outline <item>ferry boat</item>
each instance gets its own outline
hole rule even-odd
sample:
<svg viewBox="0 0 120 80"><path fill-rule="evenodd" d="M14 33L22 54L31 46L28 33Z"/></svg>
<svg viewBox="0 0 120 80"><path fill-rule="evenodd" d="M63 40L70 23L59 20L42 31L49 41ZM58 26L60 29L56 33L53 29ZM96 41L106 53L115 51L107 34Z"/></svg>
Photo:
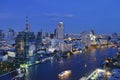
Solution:
<svg viewBox="0 0 120 80"><path fill-rule="evenodd" d="M18 68L17 70L16 68L17 74L18 75L14 76L15 77L11 80L17 80L21 78L25 75L25 68Z"/></svg>
<svg viewBox="0 0 120 80"><path fill-rule="evenodd" d="M99 79L100 80L104 79L104 76L106 71L102 69L96 69L95 71L88 76L86 80L94 80Z"/></svg>
<svg viewBox="0 0 120 80"><path fill-rule="evenodd" d="M105 80L103 79L107 80L104 78L105 74L105 70L101 69L97 69L95 70L87 77L83 77L78 80Z"/></svg>
<svg viewBox="0 0 120 80"><path fill-rule="evenodd" d="M69 76L70 76L72 71L70 70L66 70L64 71L59 74L58 75L59 78L65 78Z"/></svg>

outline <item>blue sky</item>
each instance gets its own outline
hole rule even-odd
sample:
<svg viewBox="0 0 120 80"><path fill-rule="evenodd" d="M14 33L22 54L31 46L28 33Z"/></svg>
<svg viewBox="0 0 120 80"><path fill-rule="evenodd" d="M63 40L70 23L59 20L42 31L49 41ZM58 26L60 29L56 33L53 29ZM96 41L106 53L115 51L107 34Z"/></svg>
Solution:
<svg viewBox="0 0 120 80"><path fill-rule="evenodd" d="M0 29L5 30L6 30L9 28L13 28L17 30L17 31L21 31L25 29L25 19L27 15L29 18L29 22L33 31L40 31L40 30L42 27L43 31L52 32L53 32L56 27L57 27L58 23L58 22L62 21L64 22L65 32L68 33L80 33L81 31L85 31L89 32L92 29L96 30L95 31L95 33L109 33L118 32L119 34L120 26L120 0L1 0L0 3Z"/></svg>

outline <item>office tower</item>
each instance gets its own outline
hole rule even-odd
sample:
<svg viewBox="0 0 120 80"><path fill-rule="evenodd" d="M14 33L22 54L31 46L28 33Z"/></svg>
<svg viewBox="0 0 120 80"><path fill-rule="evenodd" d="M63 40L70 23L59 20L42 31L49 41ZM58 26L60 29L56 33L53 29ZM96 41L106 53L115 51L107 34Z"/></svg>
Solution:
<svg viewBox="0 0 120 80"><path fill-rule="evenodd" d="M16 43L16 48L19 49L21 45L19 44L22 43L23 47L25 53L22 54L25 54L25 58L27 53L28 55L28 51L29 43L31 43L35 41L35 36L33 32L26 32L22 31L24 32L19 32L17 36L15 41ZM18 49L18 53L19 55L19 51Z"/></svg>
<svg viewBox="0 0 120 80"><path fill-rule="evenodd" d="M8 33L8 40L10 41L14 40L15 35L15 31L11 28L9 28Z"/></svg>
<svg viewBox="0 0 120 80"><path fill-rule="evenodd" d="M29 52L31 44L35 42L35 36L34 32L30 32L30 30L27 26L28 25L30 24L28 24L26 25L26 30L25 31L19 32L15 40L16 48L17 56L20 57L21 57L26 60L28 57L29 59Z"/></svg>
<svg viewBox="0 0 120 80"><path fill-rule="evenodd" d="M0 30L0 41L4 39L4 34L2 30Z"/></svg>
<svg viewBox="0 0 120 80"><path fill-rule="evenodd" d="M91 29L90 34L90 38L92 42L95 42L96 41L96 37L93 29L92 31Z"/></svg>
<svg viewBox="0 0 120 80"><path fill-rule="evenodd" d="M54 38L54 34L51 33L50 35L50 39L53 39Z"/></svg>
<svg viewBox="0 0 120 80"><path fill-rule="evenodd" d="M56 33L56 38L60 40L63 40L64 38L64 27L63 22L59 22L58 27Z"/></svg>
<svg viewBox="0 0 120 80"><path fill-rule="evenodd" d="M49 33L47 32L45 32L45 37L49 37Z"/></svg>
<svg viewBox="0 0 120 80"><path fill-rule="evenodd" d="M57 38L57 29L55 29L54 32L54 37Z"/></svg>
<svg viewBox="0 0 120 80"><path fill-rule="evenodd" d="M41 31L37 33L37 43L42 43L43 36L42 35L42 29Z"/></svg>

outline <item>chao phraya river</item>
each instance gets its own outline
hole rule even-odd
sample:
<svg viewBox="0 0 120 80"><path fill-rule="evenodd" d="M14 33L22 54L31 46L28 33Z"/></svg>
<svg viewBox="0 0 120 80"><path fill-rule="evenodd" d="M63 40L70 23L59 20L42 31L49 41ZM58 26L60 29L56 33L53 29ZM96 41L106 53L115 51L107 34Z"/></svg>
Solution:
<svg viewBox="0 0 120 80"><path fill-rule="evenodd" d="M78 80L83 76L89 75L91 72L97 68L102 68L102 60L107 59L105 58L115 56L118 51L117 49L113 48L105 48L107 49L102 49L92 50L91 52L87 53L85 53L77 54L67 58L62 58L58 60L47 61L47 62L40 64L32 66L27 69L26 74L25 74L27 79L25 80L59 80L58 75L60 73L63 71L67 70L71 70L71 75L65 80ZM10 79L12 75L12 74L8 74L10 75L7 75L3 77L2 76L0 80L12 80Z"/></svg>

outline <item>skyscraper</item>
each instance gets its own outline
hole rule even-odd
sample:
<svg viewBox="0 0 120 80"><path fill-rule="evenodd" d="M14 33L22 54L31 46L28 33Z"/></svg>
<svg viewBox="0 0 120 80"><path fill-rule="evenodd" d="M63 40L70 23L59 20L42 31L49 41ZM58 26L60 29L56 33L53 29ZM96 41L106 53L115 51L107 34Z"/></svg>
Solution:
<svg viewBox="0 0 120 80"><path fill-rule="evenodd" d="M4 36L4 34L2 30L0 30L0 41L3 40Z"/></svg>
<svg viewBox="0 0 120 80"><path fill-rule="evenodd" d="M41 31L37 33L37 43L42 43L43 36L41 35L43 35L42 30Z"/></svg>
<svg viewBox="0 0 120 80"><path fill-rule="evenodd" d="M63 22L59 22L58 27L56 33L56 38L62 40L64 39L64 27Z"/></svg>
<svg viewBox="0 0 120 80"><path fill-rule="evenodd" d="M17 36L16 37L15 41L16 47L17 56L20 57L22 57L25 61L26 59L26 62L29 57L29 52L31 44L35 42L35 36L34 32L31 32L29 26L28 27L29 23L28 25L28 20L26 16L26 27L25 31L19 32Z"/></svg>
<svg viewBox="0 0 120 80"><path fill-rule="evenodd" d="M10 41L14 40L15 34L15 33L14 29L9 28L9 30L7 34L8 34L8 40Z"/></svg>
<svg viewBox="0 0 120 80"><path fill-rule="evenodd" d="M90 33L90 38L92 42L95 42L96 38L94 31L95 30L91 30Z"/></svg>

